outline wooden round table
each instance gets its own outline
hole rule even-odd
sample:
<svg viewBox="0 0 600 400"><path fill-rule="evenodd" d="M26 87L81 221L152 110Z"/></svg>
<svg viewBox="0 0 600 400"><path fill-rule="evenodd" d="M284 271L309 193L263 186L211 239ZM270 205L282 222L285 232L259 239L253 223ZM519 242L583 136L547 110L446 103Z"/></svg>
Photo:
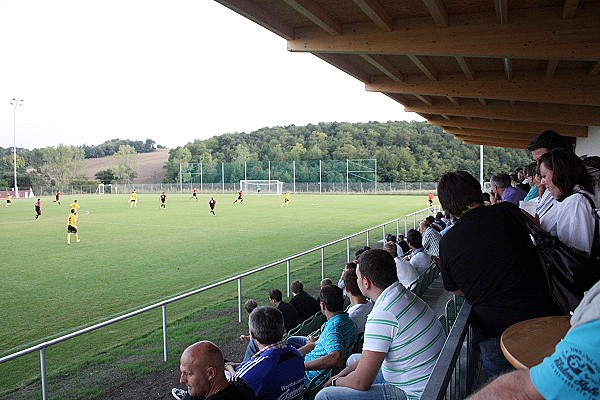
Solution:
<svg viewBox="0 0 600 400"><path fill-rule="evenodd" d="M555 347L566 334L570 327L570 316L551 316L538 318L522 321L511 326L502 333L501 340L501 344L502 352L510 363L517 369L528 369L542 362L544 358L550 355L554 352Z"/></svg>

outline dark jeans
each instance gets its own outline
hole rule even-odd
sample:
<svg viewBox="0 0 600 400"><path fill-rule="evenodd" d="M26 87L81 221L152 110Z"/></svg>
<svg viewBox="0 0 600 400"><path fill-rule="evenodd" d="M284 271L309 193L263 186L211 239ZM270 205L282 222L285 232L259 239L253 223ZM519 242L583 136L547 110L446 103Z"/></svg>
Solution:
<svg viewBox="0 0 600 400"><path fill-rule="evenodd" d="M479 344L481 361L488 380L492 379L503 373L514 370L514 367L507 361L502 352L500 342L500 337L494 337L483 340Z"/></svg>

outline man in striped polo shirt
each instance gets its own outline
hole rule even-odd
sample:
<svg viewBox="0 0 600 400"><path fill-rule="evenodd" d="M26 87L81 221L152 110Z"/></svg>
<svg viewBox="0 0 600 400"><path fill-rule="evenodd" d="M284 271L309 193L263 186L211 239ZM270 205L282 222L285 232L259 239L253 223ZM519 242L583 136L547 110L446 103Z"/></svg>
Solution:
<svg viewBox="0 0 600 400"><path fill-rule="evenodd" d="M390 400L419 399L445 341L445 335L441 325L430 308L420 299L398 282L394 259L387 251L375 249L364 252L358 260L357 276L359 286L364 295L375 301L375 305L367 320L362 355L352 356L348 361L349 366L325 384L325 388L317 395L316 400L330 400L334 399L353 400L385 399Z"/></svg>

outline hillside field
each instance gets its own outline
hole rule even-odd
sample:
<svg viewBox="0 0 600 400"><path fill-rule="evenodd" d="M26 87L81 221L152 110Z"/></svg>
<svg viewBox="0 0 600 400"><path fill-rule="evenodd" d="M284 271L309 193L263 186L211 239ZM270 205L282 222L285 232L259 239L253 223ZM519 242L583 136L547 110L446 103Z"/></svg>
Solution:
<svg viewBox="0 0 600 400"><path fill-rule="evenodd" d="M38 221L34 219L34 199L19 199L11 207L0 207L0 225L4 235L0 245L2 257L0 302L3 306L3 316L0 320L0 357L81 328L203 286L399 217L403 228L403 215L426 206L426 196L361 195L292 195L291 205L281 208L282 196L247 195L243 204L232 204L237 196L233 194L213 195L217 201L216 216L209 215L208 201L211 196L199 195L199 201L191 200L188 194L169 195L166 210L160 209L157 195L140 195L138 207L130 209L127 195L82 196L77 199L81 205L78 222L81 242L67 245L66 233L67 217L73 197L64 196L60 206L49 197L42 198L43 214ZM47 350L49 376L63 374L110 349L161 330L159 310L150 312ZM232 284L169 306L168 320L170 325L204 310L228 308L237 316L236 302L237 284ZM39 378L39 354L34 354L0 365L0 396ZM254 295L261 304L266 304L267 290L276 286L286 292L285 262L280 267L243 279L244 300ZM320 278L320 251L313 255L292 263L292 280L302 279L310 292L315 292ZM327 250L326 275L337 281L345 259L346 247L343 243ZM351 240L351 253L365 245L365 236ZM370 242L375 245L383 233L380 228L370 233ZM386 232L396 233L394 223L386 227ZM194 327L192 338L204 334ZM38 392L30 398L40 398ZM161 358L160 352L152 358Z"/></svg>

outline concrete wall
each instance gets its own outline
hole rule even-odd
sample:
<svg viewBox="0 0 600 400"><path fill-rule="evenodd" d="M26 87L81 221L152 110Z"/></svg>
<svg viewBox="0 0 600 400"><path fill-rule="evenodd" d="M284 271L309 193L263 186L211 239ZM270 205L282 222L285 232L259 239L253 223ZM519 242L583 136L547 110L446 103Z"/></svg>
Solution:
<svg viewBox="0 0 600 400"><path fill-rule="evenodd" d="M578 137L576 140L576 144L575 151L577 155L582 156L586 155L589 156L596 155L600 156L600 126L589 126L588 129L588 137L584 138Z"/></svg>

